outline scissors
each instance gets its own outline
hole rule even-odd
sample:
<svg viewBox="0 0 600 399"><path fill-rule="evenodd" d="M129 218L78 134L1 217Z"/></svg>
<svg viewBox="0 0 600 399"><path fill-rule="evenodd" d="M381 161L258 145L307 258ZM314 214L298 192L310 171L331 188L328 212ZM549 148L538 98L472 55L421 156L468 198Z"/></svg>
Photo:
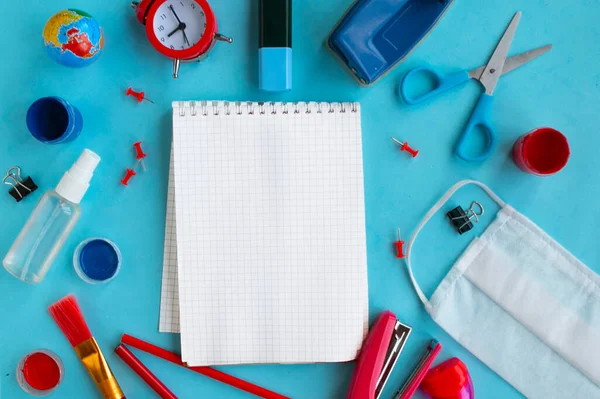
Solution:
<svg viewBox="0 0 600 399"><path fill-rule="evenodd" d="M400 94L406 103L412 105L423 102L435 96L473 79L479 81L486 91L482 94L465 128L460 137L456 149L456 153L462 160L475 162L485 160L492 151L495 145L496 137L490 119L494 91L501 76L525 64L550 50L553 45L547 45L512 57L506 58L522 14L519 10L515 15L491 57L486 65L471 71L465 71L444 75L429 67L418 67L411 70L405 75L400 85ZM407 90L407 82L418 73L424 73L433 77L434 89L419 96L411 96ZM485 135L486 142L485 147L479 155L471 155L465 150L467 138L471 136L475 127L479 127Z"/></svg>

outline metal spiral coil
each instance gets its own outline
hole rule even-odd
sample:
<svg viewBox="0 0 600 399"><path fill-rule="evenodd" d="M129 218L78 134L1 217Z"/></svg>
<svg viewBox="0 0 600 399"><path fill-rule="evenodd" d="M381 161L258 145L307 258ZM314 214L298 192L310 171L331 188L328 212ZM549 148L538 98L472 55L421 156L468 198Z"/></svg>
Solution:
<svg viewBox="0 0 600 399"><path fill-rule="evenodd" d="M267 115L310 114L314 113L318 114L327 113L354 113L359 112L359 103L350 103L300 102L296 103L278 102L239 102L217 101L191 101L189 102L181 102L177 104L179 116L183 117L189 114L191 116L206 116L210 113L215 116L222 114L227 116L236 115Z"/></svg>

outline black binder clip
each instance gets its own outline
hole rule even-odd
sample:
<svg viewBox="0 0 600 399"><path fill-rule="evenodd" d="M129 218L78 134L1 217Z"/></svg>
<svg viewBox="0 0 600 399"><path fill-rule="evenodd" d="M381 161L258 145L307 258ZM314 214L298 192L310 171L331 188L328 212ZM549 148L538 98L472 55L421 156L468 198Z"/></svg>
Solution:
<svg viewBox="0 0 600 399"><path fill-rule="evenodd" d="M471 205L469 209L465 212L461 206L458 206L447 213L447 215L454 227L460 235L471 230L473 228L473 224L472 219L475 223L480 222L478 218L484 214L484 209L482 205L478 202L474 201ZM476 213L474 209L475 207L479 207L480 213Z"/></svg>
<svg viewBox="0 0 600 399"><path fill-rule="evenodd" d="M35 191L38 187L30 177L27 177L24 181L20 174L21 170L18 166L12 166L7 172L2 181L2 183L8 185L13 186L9 193L17 202L19 202L26 197Z"/></svg>

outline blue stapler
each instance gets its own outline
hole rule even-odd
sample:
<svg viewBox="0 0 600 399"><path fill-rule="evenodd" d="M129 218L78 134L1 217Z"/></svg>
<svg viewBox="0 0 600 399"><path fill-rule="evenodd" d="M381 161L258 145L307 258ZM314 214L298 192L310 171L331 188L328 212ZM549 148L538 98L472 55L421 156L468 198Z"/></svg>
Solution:
<svg viewBox="0 0 600 399"><path fill-rule="evenodd" d="M327 45L331 50L350 70L355 78L363 85L368 86L374 83L410 53L432 29L448 9L454 0L357 0L341 19L331 33L327 40Z"/></svg>

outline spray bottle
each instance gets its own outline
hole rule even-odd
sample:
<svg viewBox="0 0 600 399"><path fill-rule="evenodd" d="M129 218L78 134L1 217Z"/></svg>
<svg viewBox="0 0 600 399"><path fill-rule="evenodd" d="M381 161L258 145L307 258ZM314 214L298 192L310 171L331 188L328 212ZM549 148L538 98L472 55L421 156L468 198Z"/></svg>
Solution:
<svg viewBox="0 0 600 399"><path fill-rule="evenodd" d="M54 190L49 190L42 197L2 262L7 271L24 282L33 283L38 283L42 281L56 256L78 220L81 213L79 204L87 190L95 169L100 161L100 157L92 151L85 149L75 164L64 175Z"/></svg>

